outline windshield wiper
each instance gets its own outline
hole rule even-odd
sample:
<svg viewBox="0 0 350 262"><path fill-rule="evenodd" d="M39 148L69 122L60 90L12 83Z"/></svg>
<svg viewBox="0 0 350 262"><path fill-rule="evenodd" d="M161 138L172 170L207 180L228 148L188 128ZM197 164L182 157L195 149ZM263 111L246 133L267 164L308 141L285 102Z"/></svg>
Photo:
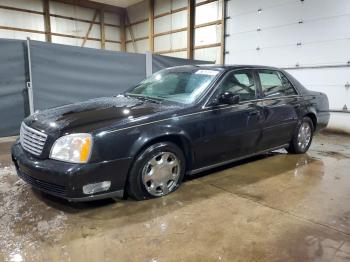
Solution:
<svg viewBox="0 0 350 262"><path fill-rule="evenodd" d="M163 103L157 99L146 96L134 94L127 93L126 95L133 97L134 97L138 98L144 101L147 101L159 104Z"/></svg>
<svg viewBox="0 0 350 262"><path fill-rule="evenodd" d="M159 104L163 103L159 100L147 97L143 97L144 99L144 100L155 103Z"/></svg>

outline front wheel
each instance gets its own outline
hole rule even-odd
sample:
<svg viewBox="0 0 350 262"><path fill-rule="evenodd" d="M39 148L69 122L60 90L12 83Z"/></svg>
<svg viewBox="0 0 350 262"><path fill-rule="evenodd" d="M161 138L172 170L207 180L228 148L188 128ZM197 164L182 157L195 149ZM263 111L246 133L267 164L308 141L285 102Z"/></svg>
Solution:
<svg viewBox="0 0 350 262"><path fill-rule="evenodd" d="M313 136L313 132L314 128L312 120L308 117L304 117L302 121L296 130L295 134L294 134L291 142L287 150L290 153L298 154L302 154L306 152L309 148L311 144Z"/></svg>
<svg viewBox="0 0 350 262"><path fill-rule="evenodd" d="M152 145L139 154L130 172L127 185L127 191L129 195L136 200L140 200L158 197L166 195L176 190L182 182L185 172L185 158L181 149L173 143L167 142L161 142Z"/></svg>

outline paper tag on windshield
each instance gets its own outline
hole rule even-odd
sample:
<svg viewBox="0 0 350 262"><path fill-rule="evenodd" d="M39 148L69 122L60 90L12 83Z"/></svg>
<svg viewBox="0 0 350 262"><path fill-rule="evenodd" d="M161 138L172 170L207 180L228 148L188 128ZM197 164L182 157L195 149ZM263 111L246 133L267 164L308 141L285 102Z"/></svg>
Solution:
<svg viewBox="0 0 350 262"><path fill-rule="evenodd" d="M220 71L210 70L199 70L194 74L200 74L214 76L218 74L219 72Z"/></svg>

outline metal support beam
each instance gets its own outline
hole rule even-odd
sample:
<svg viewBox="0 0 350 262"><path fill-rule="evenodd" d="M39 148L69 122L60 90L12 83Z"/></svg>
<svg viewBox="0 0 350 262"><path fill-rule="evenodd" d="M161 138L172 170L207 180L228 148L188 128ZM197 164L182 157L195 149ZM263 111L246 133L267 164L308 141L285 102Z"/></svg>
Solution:
<svg viewBox="0 0 350 262"><path fill-rule="evenodd" d="M151 52L147 52L145 53L146 57L146 76L148 77L152 75L153 73L153 67L152 58L152 54Z"/></svg>
<svg viewBox="0 0 350 262"><path fill-rule="evenodd" d="M43 4L44 22L45 34L46 42L52 42L51 29L50 13L50 9L49 0L43 0Z"/></svg>
<svg viewBox="0 0 350 262"><path fill-rule="evenodd" d="M195 0L188 0L187 19L187 28L188 26L187 33L187 58L189 59L193 59L194 57L194 35L195 15Z"/></svg>
<svg viewBox="0 0 350 262"><path fill-rule="evenodd" d="M222 2L222 10L221 27L221 47L220 62L223 66L225 63L225 55L226 49L225 51L226 35L226 16L227 2L228 1L224 0Z"/></svg>
<svg viewBox="0 0 350 262"><path fill-rule="evenodd" d="M29 76L29 80L27 83L28 98L29 102L29 107L30 115L34 113L34 106L33 89L32 71L31 60L31 56L30 43L30 39L31 38L27 37L27 52L28 62Z"/></svg>
<svg viewBox="0 0 350 262"><path fill-rule="evenodd" d="M337 64L331 65L333 64L323 65L307 66L289 67L285 67L281 69L288 70L293 70L310 69L322 69L339 68L350 68L350 64L349 63L346 63L342 64Z"/></svg>
<svg viewBox="0 0 350 262"><path fill-rule="evenodd" d="M148 18L149 26L149 48L150 52L153 52L154 50L154 0L148 0L149 2L149 11L148 9L149 15L149 20Z"/></svg>

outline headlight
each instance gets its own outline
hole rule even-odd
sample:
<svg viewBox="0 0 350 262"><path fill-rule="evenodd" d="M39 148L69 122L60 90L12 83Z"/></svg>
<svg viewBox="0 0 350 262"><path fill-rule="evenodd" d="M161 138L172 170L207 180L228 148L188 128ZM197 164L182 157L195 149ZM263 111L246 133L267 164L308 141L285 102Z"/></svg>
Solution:
<svg viewBox="0 0 350 262"><path fill-rule="evenodd" d="M72 134L61 137L57 139L51 149L50 156L51 159L74 163L84 163L88 162L91 154L92 144L92 138L90 134L82 133L78 133L76 134Z"/></svg>

